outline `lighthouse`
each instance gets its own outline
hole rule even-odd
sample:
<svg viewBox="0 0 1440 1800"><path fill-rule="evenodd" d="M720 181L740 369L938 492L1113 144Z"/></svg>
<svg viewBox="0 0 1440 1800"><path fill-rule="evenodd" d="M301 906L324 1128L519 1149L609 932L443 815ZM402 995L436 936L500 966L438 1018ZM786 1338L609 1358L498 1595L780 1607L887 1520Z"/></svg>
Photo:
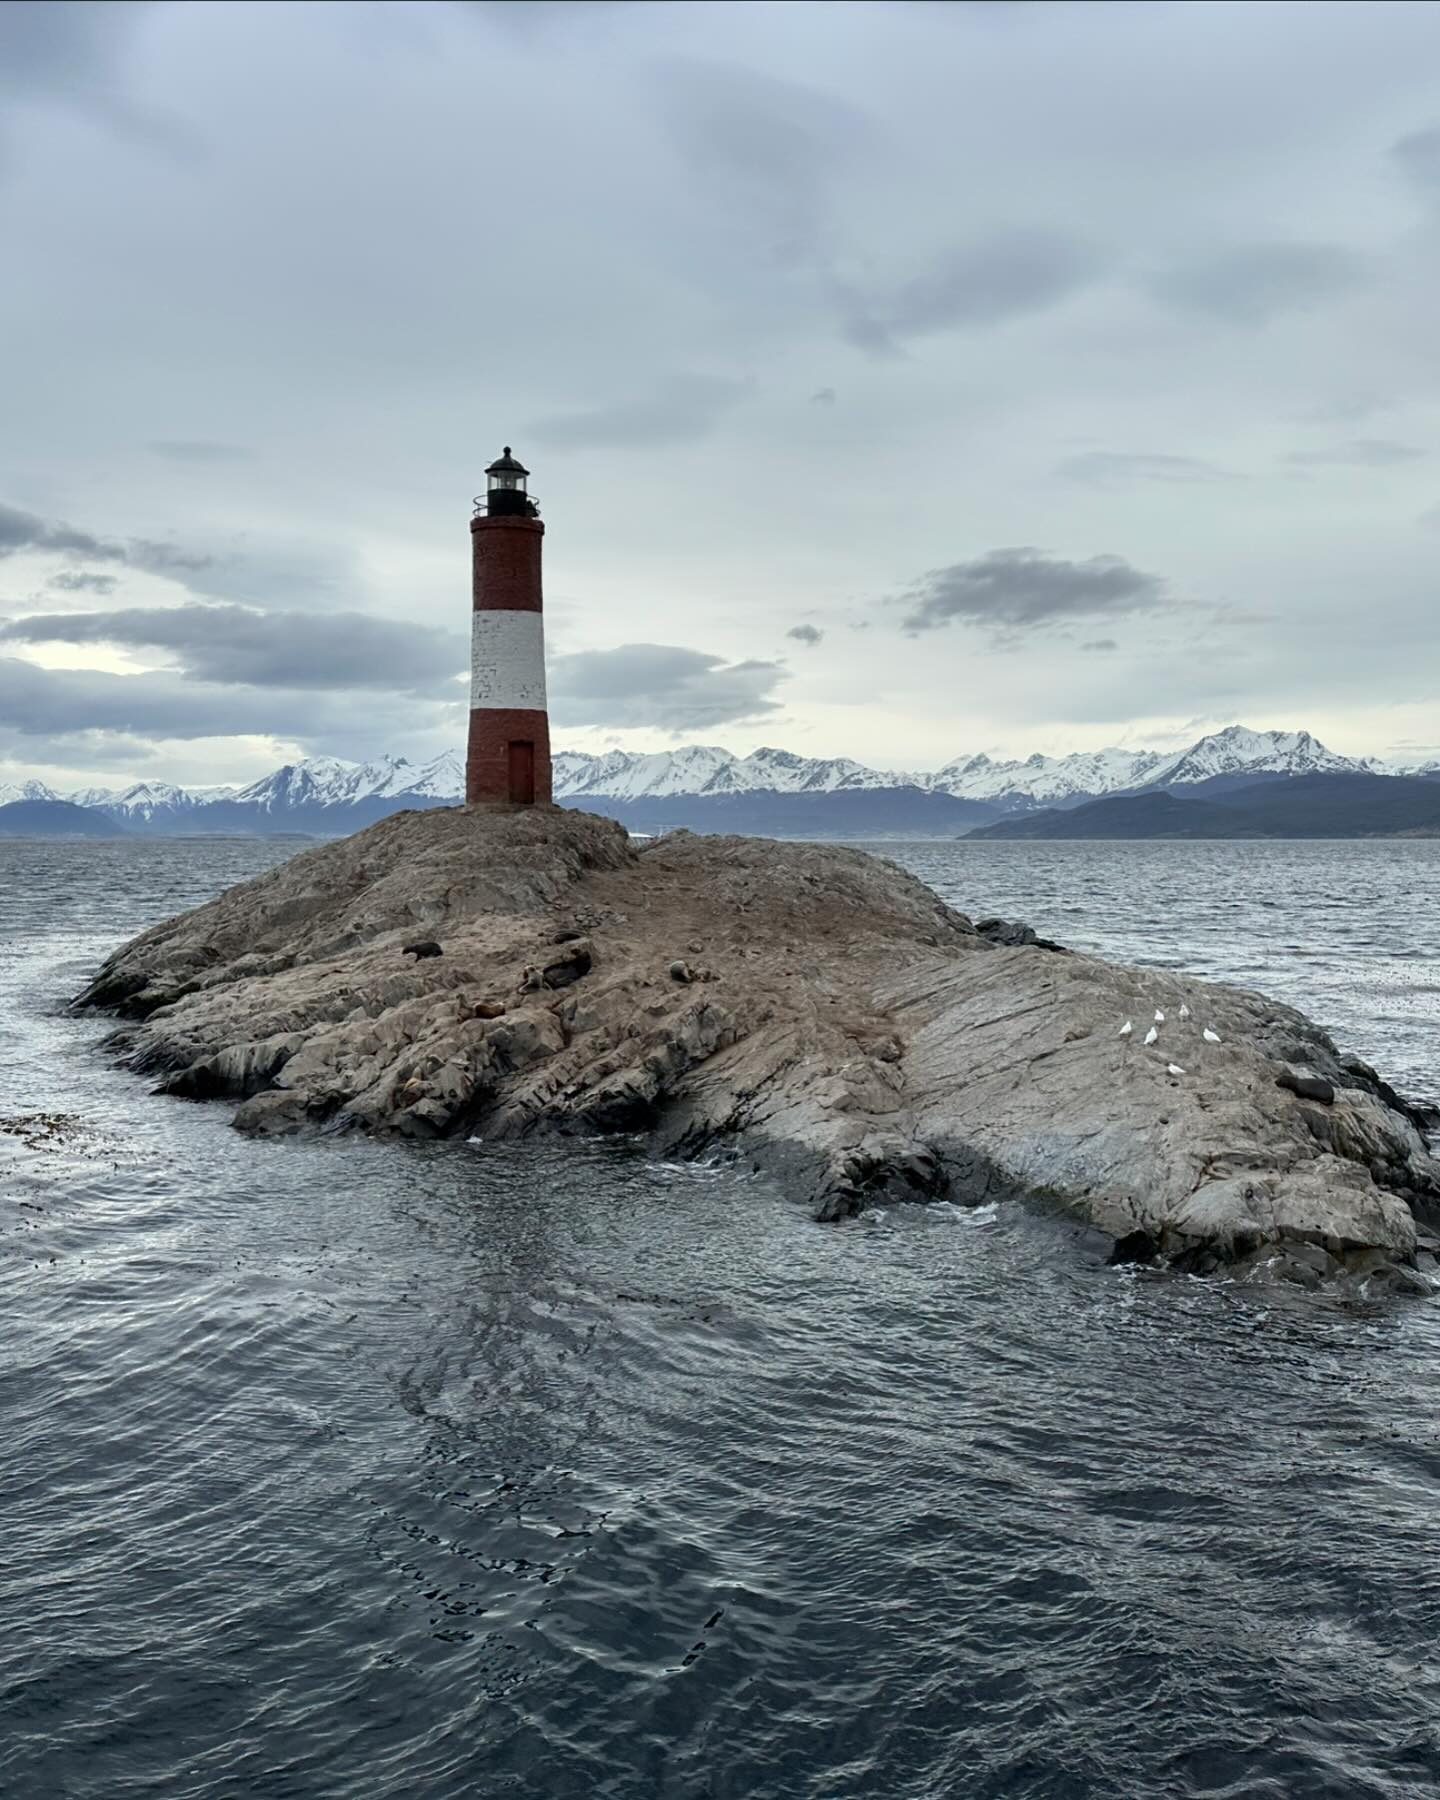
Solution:
<svg viewBox="0 0 1440 1800"><path fill-rule="evenodd" d="M529 472L505 446L502 456L487 467L487 492L476 499L471 523L473 582L471 689L466 775L466 804L502 803L527 805L551 803L552 779L544 664L541 555L544 527L527 489Z"/></svg>

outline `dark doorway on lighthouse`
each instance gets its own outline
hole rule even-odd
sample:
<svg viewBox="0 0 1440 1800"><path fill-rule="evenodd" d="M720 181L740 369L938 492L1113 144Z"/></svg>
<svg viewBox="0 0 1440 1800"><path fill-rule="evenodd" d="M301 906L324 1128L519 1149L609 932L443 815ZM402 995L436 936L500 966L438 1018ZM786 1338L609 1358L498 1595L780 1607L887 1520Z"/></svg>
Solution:
<svg viewBox="0 0 1440 1800"><path fill-rule="evenodd" d="M535 747L533 741L510 741L508 747L508 797L512 804L534 805L535 801Z"/></svg>

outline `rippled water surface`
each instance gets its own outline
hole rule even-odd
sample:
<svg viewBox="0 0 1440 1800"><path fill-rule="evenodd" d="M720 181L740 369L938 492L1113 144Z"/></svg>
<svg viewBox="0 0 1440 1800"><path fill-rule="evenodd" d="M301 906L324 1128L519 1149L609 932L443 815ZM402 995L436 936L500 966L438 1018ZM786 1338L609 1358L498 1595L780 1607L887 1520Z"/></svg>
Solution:
<svg viewBox="0 0 1440 1800"><path fill-rule="evenodd" d="M0 1793L22 1800L614 1796L618 1800L918 1800L922 1797L1433 1796L1440 1782L1439 1307L1413 1303L1371 1307L1099 1267L1069 1232L1016 1210L907 1209L825 1229L768 1182L647 1162L632 1149L240 1141L222 1109L154 1099L96 1052L102 1024L64 1017L58 1003L117 940L278 858L285 847L242 842L0 846L0 1116L0 1344ZM888 846L966 910L1017 915L1073 944L1233 977L1301 1002L1406 1086L1436 1092L1440 845ZM73 1116L63 1131L13 1123L39 1111Z"/></svg>

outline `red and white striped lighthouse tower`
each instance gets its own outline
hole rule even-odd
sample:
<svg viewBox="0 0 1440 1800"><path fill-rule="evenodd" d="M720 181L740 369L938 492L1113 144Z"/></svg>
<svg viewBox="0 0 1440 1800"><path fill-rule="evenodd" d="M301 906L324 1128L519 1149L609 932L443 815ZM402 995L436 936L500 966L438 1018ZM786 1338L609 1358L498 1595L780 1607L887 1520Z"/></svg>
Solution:
<svg viewBox="0 0 1440 1800"><path fill-rule="evenodd" d="M466 775L466 803L550 804L552 780L544 664L541 557L544 527L527 489L528 472L506 446L502 456L487 467L487 494L476 499L472 522L473 586L471 689Z"/></svg>

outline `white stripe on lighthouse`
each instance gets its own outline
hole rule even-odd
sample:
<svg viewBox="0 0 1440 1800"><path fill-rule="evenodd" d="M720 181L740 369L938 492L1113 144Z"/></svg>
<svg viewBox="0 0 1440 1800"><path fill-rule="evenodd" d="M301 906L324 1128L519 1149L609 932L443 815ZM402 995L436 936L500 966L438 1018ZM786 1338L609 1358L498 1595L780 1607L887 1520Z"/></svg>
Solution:
<svg viewBox="0 0 1440 1800"><path fill-rule="evenodd" d="M472 646L471 709L546 710L546 701L542 615L538 611L499 609L472 612Z"/></svg>

